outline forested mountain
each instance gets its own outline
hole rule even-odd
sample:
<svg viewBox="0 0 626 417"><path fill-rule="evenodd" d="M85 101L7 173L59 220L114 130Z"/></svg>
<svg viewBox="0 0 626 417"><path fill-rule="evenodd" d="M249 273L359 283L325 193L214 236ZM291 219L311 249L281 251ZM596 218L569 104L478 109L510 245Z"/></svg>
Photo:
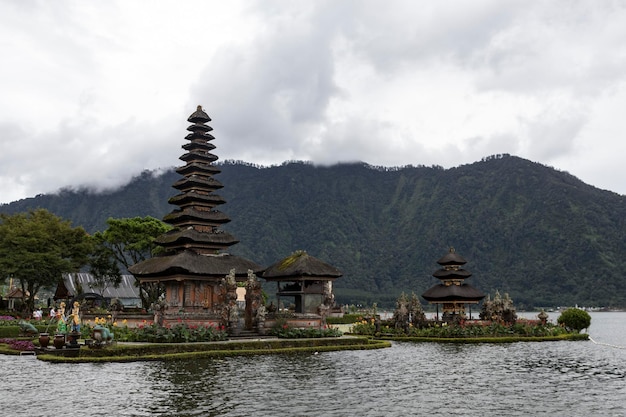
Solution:
<svg viewBox="0 0 626 417"><path fill-rule="evenodd" d="M431 276L438 267L436 262L452 245L468 262L465 268L474 273L469 282L487 293L508 292L519 307L566 305L626 306L626 197L589 186L567 173L513 156L501 155L451 169L435 167L378 168L359 163L323 167L297 162L266 168L235 162L221 164L222 173L215 176L225 187L218 192L228 203L220 207L233 220L223 228L241 240L230 251L267 266L297 250L302 249L342 270L345 275L335 283L338 302L391 305L402 291L420 294L439 281ZM43 195L0 206L0 212L12 213L42 207L91 231L103 230L108 217L163 216L173 209L166 201L177 192L171 186L180 176L171 170L158 177L146 171L122 189L105 194L65 190L56 195Z"/></svg>

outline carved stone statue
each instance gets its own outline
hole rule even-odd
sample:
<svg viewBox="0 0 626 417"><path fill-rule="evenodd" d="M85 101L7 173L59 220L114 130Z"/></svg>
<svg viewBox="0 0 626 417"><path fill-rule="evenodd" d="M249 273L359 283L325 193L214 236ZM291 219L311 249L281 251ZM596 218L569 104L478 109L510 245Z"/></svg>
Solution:
<svg viewBox="0 0 626 417"><path fill-rule="evenodd" d="M396 308L393 315L393 320L395 328L400 329L408 330L409 317L408 302L406 295L403 292L396 302Z"/></svg>

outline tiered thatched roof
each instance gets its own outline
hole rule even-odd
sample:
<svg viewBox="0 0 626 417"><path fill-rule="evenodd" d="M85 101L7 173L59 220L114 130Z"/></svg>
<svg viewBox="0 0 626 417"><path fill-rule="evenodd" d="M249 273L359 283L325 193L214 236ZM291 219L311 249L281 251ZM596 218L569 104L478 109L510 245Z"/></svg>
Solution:
<svg viewBox="0 0 626 417"><path fill-rule="evenodd" d="M450 248L449 252L437 261L443 267L433 273L433 276L441 280L443 282L432 287L422 294L422 297L431 303L477 303L485 297L484 293L470 285L464 282L468 278L472 275L472 273L460 267L466 263L465 259L456 253L454 248Z"/></svg>
<svg viewBox="0 0 626 417"><path fill-rule="evenodd" d="M193 124L186 129L190 132L185 138L190 141L182 147L188 151L179 158L187 164L175 170L184 177L172 186L181 192L168 201L179 207L164 217L164 221L174 226L172 230L158 237L154 242L164 248L164 255L152 258L132 266L129 270L142 281L165 281L185 278L218 280L229 274L230 270L235 269L235 275L240 277L247 276L247 270L258 271L262 269L259 265L249 260L225 253L225 249L239 242L235 237L219 229L221 225L230 222L230 218L215 208L225 203L224 199L214 192L224 186L219 182L211 177L221 171L211 164L219 158L209 152L216 147L208 142L215 138L208 133L213 129L206 124L211 120L199 105L197 109L187 120Z"/></svg>

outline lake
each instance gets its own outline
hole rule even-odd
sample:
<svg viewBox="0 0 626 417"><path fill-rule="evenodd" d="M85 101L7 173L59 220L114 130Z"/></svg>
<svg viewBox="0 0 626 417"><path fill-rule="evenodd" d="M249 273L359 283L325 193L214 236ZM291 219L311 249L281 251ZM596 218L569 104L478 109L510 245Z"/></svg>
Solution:
<svg viewBox="0 0 626 417"><path fill-rule="evenodd" d="M592 323L589 332L594 341L464 345L460 344L394 343L391 348L371 351L351 351L314 354L278 355L186 361L95 364L52 364L39 361L32 356L17 357L0 355L0 373L2 380L0 416L50 417L57 415L120 416L374 416L388 417L421 415L438 416L626 416L626 312L591 313ZM519 316L535 317L535 313ZM555 321L558 314L549 316Z"/></svg>

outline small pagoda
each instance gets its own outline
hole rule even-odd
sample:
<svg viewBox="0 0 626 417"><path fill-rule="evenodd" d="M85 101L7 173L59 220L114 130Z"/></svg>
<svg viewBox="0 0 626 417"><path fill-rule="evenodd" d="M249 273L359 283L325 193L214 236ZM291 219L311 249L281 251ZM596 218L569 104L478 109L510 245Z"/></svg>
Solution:
<svg viewBox="0 0 626 417"><path fill-rule="evenodd" d="M252 261L227 253L227 248L239 242L230 234L219 229L231 220L216 208L226 201L214 192L224 186L212 176L221 172L213 163L219 158L210 152L216 147L210 143L214 138L209 132L213 130L207 123L212 121L199 105L196 110L187 120L192 124L186 129L190 132L185 138L188 142L181 146L186 152L179 158L186 163L175 171L183 177L172 185L180 192L168 202L179 207L164 217L164 221L173 226L172 230L155 239L155 243L162 247L163 251L160 255L133 265L129 270L143 284L157 284L165 288L165 297L155 308L155 319L165 326L174 320L183 320L187 323L237 325L232 316L237 314L233 307L237 283L247 282L262 268Z"/></svg>
<svg viewBox="0 0 626 417"><path fill-rule="evenodd" d="M261 277L269 282L276 282L277 288L276 296L279 307L288 303L292 306L291 312L293 316L289 321L292 325L299 327L308 327L324 324L326 317L335 305L332 287L334 281L343 275L338 269L310 255L305 251L298 251L268 267L262 272ZM270 319L274 309L269 307Z"/></svg>
<svg viewBox="0 0 626 417"><path fill-rule="evenodd" d="M452 321L459 318L464 318L466 305L470 305L470 320L471 318L471 305L479 303L485 296L481 291L466 283L465 280L473 274L461 267L466 264L466 260L455 252L455 249L451 247L448 253L436 262L443 267L434 272L433 276L439 279L442 282L432 287L422 294L422 297L430 303L437 305L437 320L439 320L439 306L442 305L442 321Z"/></svg>

